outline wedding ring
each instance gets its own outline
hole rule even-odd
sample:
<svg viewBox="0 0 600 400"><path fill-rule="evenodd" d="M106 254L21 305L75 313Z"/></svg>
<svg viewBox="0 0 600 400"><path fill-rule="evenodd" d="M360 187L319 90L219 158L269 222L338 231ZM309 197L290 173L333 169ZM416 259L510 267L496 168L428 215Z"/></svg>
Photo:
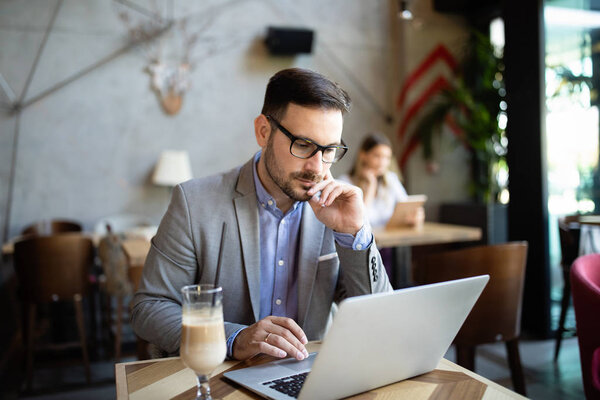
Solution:
<svg viewBox="0 0 600 400"><path fill-rule="evenodd" d="M264 340L267 344L268 342L268 340L269 336L273 333L268 333L268 334Z"/></svg>

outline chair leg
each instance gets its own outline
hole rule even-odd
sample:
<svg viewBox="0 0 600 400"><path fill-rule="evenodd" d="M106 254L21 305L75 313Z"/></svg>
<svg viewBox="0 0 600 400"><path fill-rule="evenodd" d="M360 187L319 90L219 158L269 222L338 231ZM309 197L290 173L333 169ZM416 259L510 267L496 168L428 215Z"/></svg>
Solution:
<svg viewBox="0 0 600 400"><path fill-rule="evenodd" d="M87 383L90 384L91 382L91 377L90 366L87 347L85 331L83 314L82 305L82 298L80 294L76 294L74 297L74 302L76 314L76 318L82 351L85 372Z"/></svg>
<svg viewBox="0 0 600 400"><path fill-rule="evenodd" d="M556 333L556 340L554 358L554 362L556 362L558 358L564 331L565 333L565 323L567 311L570 303L570 299L571 295L569 275L564 268L563 272L564 284L561 302L561 310L558 327Z"/></svg>
<svg viewBox="0 0 600 400"><path fill-rule="evenodd" d="M88 296L88 310L90 321L89 327L91 332L90 335L90 348L94 350L91 355L93 360L96 360L98 357L98 346L97 335L98 329L96 311L96 301L97 285L91 285L91 292Z"/></svg>
<svg viewBox="0 0 600 400"><path fill-rule="evenodd" d="M514 390L518 393L526 397L526 388L524 375L521 363L520 355L518 346L519 342L518 338L506 342L506 346L509 364Z"/></svg>
<svg viewBox="0 0 600 400"><path fill-rule="evenodd" d="M27 305L27 314L25 318L27 318L27 324L25 332L26 338L27 355L26 356L26 389L31 392L32 386L33 373L34 349L34 345L35 325L37 308L36 304L31 303Z"/></svg>
<svg viewBox="0 0 600 400"><path fill-rule="evenodd" d="M457 364L474 372L475 370L475 353L476 349L475 346L457 345L459 344L455 345L456 353Z"/></svg>
<svg viewBox="0 0 600 400"><path fill-rule="evenodd" d="M115 344L115 362L120 362L121 350L122 324L123 316L123 296L117 296L117 309L116 324L115 341L114 346Z"/></svg>

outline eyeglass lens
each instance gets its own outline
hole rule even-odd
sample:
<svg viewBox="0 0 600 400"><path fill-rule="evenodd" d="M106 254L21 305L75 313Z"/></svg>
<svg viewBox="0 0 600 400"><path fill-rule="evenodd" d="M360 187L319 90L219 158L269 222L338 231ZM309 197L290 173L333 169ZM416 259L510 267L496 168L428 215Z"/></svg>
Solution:
<svg viewBox="0 0 600 400"><path fill-rule="evenodd" d="M291 153L295 156L301 158L308 158L315 154L318 147L313 143L306 141L302 139L296 139L293 143L291 147ZM324 162L332 163L339 160L344 153L344 149L340 148L325 148L322 152L322 158Z"/></svg>

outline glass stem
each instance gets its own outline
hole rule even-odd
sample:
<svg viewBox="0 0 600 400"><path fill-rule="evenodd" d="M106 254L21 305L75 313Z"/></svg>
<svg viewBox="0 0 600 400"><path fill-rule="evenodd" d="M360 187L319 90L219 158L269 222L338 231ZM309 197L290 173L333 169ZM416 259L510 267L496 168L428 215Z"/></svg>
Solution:
<svg viewBox="0 0 600 400"><path fill-rule="evenodd" d="M212 400L211 394L210 393L209 380L209 376L207 375L197 375L197 396L196 400Z"/></svg>

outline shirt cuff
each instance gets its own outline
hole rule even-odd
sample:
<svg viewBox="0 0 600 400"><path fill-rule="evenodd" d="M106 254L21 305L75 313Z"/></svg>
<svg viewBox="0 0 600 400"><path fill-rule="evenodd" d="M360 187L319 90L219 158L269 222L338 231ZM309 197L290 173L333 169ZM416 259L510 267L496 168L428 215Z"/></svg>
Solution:
<svg viewBox="0 0 600 400"><path fill-rule="evenodd" d="M231 335L229 337L226 342L227 350L227 358L232 359L233 357L233 344L235 340L240 331L246 328L240 328Z"/></svg>
<svg viewBox="0 0 600 400"><path fill-rule="evenodd" d="M349 249L358 250L364 250L368 249L371 245L373 241L373 236L370 224L365 223L355 236L351 234L347 233L340 233L334 231L334 238L337 243L342 247Z"/></svg>

